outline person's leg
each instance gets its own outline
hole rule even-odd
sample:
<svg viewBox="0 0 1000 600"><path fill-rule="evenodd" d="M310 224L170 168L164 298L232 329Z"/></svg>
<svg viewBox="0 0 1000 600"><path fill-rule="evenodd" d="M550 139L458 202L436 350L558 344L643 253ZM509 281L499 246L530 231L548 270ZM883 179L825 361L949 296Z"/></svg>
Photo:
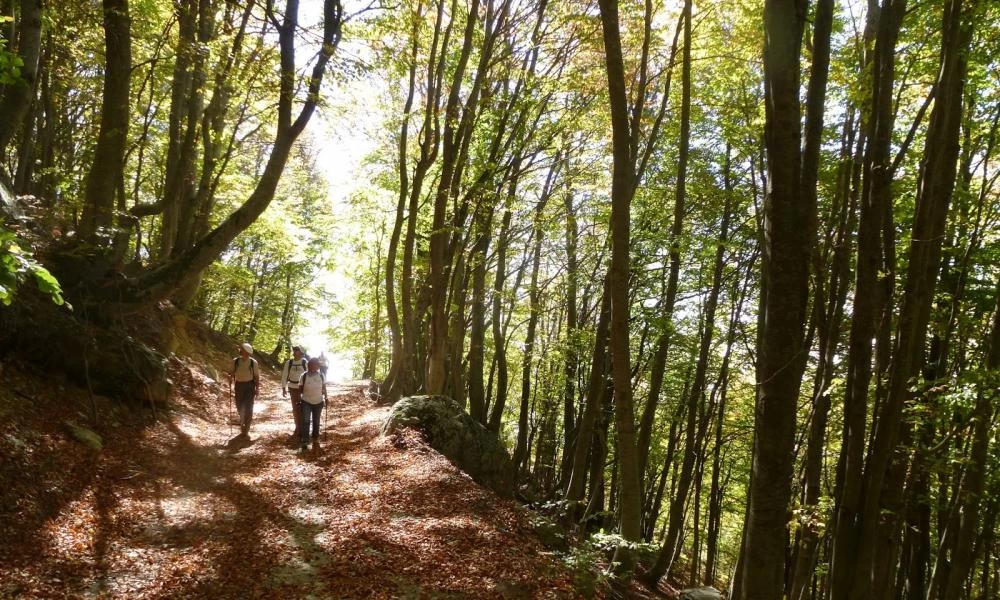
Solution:
<svg viewBox="0 0 1000 600"><path fill-rule="evenodd" d="M300 432L300 446L302 450L306 449L308 442L308 432L310 423L310 419L312 415L311 404L303 402L301 406L301 414L302 422Z"/></svg>
<svg viewBox="0 0 1000 600"><path fill-rule="evenodd" d="M248 390L247 407L246 426L248 433L253 419L254 406L255 398L255 388L253 384L251 384Z"/></svg>
<svg viewBox="0 0 1000 600"><path fill-rule="evenodd" d="M315 442L319 437L322 411L324 407L324 403L321 402L320 404L314 405L313 410L312 437Z"/></svg>
<svg viewBox="0 0 1000 600"><path fill-rule="evenodd" d="M301 396L301 390L296 388L289 388L289 395L291 399L293 418L295 426L295 430L293 435L296 439L301 436L302 415Z"/></svg>
<svg viewBox="0 0 1000 600"><path fill-rule="evenodd" d="M241 433L247 433L249 427L248 404L252 396L252 382L237 382L235 387L236 405L241 428Z"/></svg>

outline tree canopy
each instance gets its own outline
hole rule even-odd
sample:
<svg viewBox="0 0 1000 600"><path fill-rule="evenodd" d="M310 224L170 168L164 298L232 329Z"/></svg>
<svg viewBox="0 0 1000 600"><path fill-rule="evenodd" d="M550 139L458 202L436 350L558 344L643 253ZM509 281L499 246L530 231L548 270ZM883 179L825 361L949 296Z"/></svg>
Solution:
<svg viewBox="0 0 1000 600"><path fill-rule="evenodd" d="M18 195L36 196L58 241L47 264L62 291L0 232L0 302L30 272L58 298L120 312L168 299L217 329L251 340L281 359L313 306L328 313L338 350L352 357L358 377L376 379L384 402L419 393L448 395L507 445L516 471L515 491L583 536L614 532L617 576L727 586L735 599L989 598L999 596L997 371L1000 365L998 135L1000 124L1000 4L983 0L837 2L833 0L679 1L405 0L391 6L237 0L107 0L59 6L40 0L0 0L0 176ZM340 139L363 136L370 150L356 166L327 150L335 143L310 128L317 118ZM318 282L333 269L352 283L334 298ZM350 195L331 203L328 181L349 182Z"/></svg>

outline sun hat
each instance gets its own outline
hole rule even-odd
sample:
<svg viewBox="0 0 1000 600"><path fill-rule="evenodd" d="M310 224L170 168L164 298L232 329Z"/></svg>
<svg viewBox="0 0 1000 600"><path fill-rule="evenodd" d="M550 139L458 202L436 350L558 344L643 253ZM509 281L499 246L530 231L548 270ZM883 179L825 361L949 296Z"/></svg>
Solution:
<svg viewBox="0 0 1000 600"><path fill-rule="evenodd" d="M248 354L252 354L253 352L253 347L248 343L243 343L242 345L241 343L241 348L247 352Z"/></svg>

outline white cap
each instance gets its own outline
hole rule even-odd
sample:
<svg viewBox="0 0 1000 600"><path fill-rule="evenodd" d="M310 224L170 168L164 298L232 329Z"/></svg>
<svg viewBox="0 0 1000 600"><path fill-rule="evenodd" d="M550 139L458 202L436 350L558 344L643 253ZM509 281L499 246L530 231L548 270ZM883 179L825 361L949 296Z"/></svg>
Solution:
<svg viewBox="0 0 1000 600"><path fill-rule="evenodd" d="M247 352L248 354L252 354L253 352L253 347L248 343L243 343L242 345L241 343L241 348Z"/></svg>

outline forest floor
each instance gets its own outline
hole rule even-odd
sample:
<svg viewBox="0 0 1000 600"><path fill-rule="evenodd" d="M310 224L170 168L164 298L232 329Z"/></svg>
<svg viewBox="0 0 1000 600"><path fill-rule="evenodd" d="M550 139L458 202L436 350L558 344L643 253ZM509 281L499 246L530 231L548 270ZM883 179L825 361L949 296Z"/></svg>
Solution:
<svg viewBox="0 0 1000 600"><path fill-rule="evenodd" d="M175 391L171 407L156 414L97 397L63 382L46 380L21 368L6 368L0 387L0 598L570 598L591 596L574 582L573 572L537 539L527 511L484 490L411 432L387 438L378 433L388 409L373 405L358 384L330 385L331 413L324 418L320 447L301 455L289 437L293 429L289 406L272 380L265 383L250 435L244 439L230 422L228 393L200 368L172 356L170 369ZM92 450L77 438L70 423L79 423L101 435L102 448Z"/></svg>

